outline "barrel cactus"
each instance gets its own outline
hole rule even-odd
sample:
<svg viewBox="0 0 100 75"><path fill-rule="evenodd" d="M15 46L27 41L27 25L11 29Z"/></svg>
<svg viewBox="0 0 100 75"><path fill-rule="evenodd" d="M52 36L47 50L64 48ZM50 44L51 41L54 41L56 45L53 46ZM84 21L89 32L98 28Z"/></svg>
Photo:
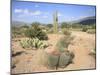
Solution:
<svg viewBox="0 0 100 75"><path fill-rule="evenodd" d="M60 55L59 62L59 67L63 67L61 68L67 67L65 66L72 62L72 60L74 56L74 54L68 51L66 52L65 52Z"/></svg>
<svg viewBox="0 0 100 75"><path fill-rule="evenodd" d="M56 68L59 61L59 56L51 54L47 54L48 62L48 66L53 69L55 69Z"/></svg>

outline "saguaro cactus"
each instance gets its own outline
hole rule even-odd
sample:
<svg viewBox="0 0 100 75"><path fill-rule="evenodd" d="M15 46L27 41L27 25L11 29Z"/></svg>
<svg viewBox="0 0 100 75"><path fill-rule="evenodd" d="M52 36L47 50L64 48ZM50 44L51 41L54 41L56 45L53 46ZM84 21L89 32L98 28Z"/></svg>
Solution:
<svg viewBox="0 0 100 75"><path fill-rule="evenodd" d="M54 33L57 33L58 31L58 21L57 10L53 15L54 27L53 26L54 30Z"/></svg>

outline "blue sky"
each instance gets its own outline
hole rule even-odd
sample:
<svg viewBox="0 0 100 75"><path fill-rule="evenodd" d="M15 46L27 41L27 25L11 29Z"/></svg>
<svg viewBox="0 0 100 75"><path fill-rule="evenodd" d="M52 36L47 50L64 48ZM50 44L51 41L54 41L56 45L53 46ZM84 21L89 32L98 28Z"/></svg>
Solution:
<svg viewBox="0 0 100 75"><path fill-rule="evenodd" d="M59 22L67 22L77 20L81 18L87 17L90 16L95 16L96 12L95 13L95 9L96 11L95 6L83 5L78 5L62 4L47 3L31 2L17 1L13 0L12 3L12 20L17 21L21 21L29 23L35 22L46 23L53 23L53 14L56 10L58 13L58 18Z"/></svg>

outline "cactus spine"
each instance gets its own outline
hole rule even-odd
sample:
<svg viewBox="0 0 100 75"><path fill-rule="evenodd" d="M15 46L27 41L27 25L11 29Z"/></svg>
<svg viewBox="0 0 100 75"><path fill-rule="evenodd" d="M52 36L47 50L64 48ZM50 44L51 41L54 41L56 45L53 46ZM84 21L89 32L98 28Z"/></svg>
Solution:
<svg viewBox="0 0 100 75"><path fill-rule="evenodd" d="M54 33L57 33L58 31L58 21L57 10L53 15L54 27Z"/></svg>

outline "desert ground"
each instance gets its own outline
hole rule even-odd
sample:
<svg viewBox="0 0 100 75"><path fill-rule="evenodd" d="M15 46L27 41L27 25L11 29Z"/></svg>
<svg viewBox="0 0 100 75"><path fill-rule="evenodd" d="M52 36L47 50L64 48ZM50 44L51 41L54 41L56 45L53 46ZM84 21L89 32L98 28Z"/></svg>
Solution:
<svg viewBox="0 0 100 75"><path fill-rule="evenodd" d="M15 61L16 66L15 64L14 68L13 66L12 73L16 74L14 73L29 73L40 72L55 71L62 71L67 70L65 71L72 70L88 69L95 69L96 64L95 61L96 61L95 58L90 55L89 54L94 47L95 45L95 34L89 34L85 32L79 31L72 31L71 34L74 38L71 43L68 47L68 50L72 51L75 55L74 60L73 58L73 63L70 64L64 68L53 69L53 70L41 64L43 60L40 59L45 59L45 56L42 55L43 51L42 53L43 50L39 49L38 50L34 49L35 50L31 49L27 49L27 50L22 48L19 44L18 41L20 41L20 39L25 39L23 38L16 38L12 39L12 49L15 53L19 53L17 54L12 56L12 61ZM63 35L61 34L48 34L48 36L49 40L47 40L51 45L51 46L46 48L44 51L48 51L46 52L51 53L55 52L55 51L54 47L56 43Z"/></svg>

